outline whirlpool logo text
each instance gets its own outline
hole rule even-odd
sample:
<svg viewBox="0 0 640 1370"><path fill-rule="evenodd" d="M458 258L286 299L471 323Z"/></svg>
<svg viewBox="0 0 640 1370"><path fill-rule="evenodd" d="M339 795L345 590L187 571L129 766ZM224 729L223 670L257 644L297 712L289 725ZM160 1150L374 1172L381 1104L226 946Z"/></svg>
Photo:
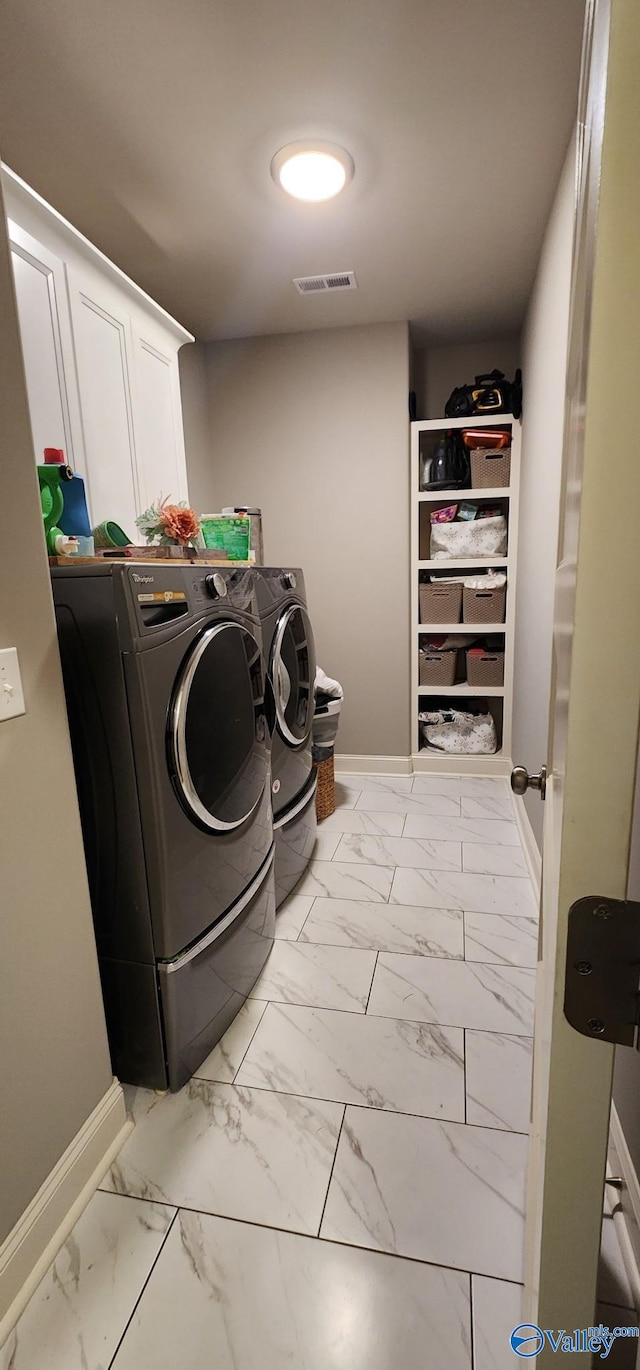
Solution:
<svg viewBox="0 0 640 1370"><path fill-rule="evenodd" d="M545 1345L553 1351L562 1354L591 1352L604 1360L608 1357L615 1341L619 1337L638 1337L640 1333L640 1326L621 1326L611 1329L603 1325L579 1329L569 1332L564 1329L555 1332L549 1329L543 1329L533 1324L522 1324L515 1328L510 1337L510 1345L515 1354L522 1358L532 1358L541 1353Z"/></svg>

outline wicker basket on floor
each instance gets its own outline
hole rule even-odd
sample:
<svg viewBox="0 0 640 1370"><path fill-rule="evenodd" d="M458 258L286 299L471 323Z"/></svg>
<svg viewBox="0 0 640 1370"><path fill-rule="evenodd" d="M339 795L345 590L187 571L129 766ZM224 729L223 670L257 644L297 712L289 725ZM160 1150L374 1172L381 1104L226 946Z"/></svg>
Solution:
<svg viewBox="0 0 640 1370"><path fill-rule="evenodd" d="M333 750L330 756L323 760L314 762L317 775L316 804L316 815L319 822L333 814L336 808L335 793L334 760Z"/></svg>

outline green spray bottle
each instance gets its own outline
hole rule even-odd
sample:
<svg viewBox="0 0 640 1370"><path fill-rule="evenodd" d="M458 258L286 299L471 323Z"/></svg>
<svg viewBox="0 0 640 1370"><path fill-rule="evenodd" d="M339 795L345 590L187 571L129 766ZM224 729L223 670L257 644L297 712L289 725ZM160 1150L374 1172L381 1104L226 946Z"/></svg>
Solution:
<svg viewBox="0 0 640 1370"><path fill-rule="evenodd" d="M64 554L72 540L57 526L64 510L64 501L62 482L73 479L73 472L70 467L59 462L37 465L41 503L47 549L49 555Z"/></svg>

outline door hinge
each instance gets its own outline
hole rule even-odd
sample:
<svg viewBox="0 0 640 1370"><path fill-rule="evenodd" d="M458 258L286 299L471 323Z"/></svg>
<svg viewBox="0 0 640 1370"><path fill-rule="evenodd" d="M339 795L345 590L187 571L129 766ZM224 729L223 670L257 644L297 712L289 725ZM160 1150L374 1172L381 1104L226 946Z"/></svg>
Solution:
<svg viewBox="0 0 640 1370"><path fill-rule="evenodd" d="M569 909L565 979L564 1015L571 1026L583 1035L622 1045L639 1047L640 1007L640 902L611 899L604 896L587 896L575 902Z"/></svg>

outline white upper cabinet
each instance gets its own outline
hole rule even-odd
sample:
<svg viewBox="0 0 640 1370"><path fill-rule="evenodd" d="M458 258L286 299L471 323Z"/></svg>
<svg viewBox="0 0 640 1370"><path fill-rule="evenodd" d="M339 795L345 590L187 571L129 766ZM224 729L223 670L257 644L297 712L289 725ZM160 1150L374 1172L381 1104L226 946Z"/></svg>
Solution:
<svg viewBox="0 0 640 1370"><path fill-rule="evenodd" d="M144 480L140 494L146 508L159 496L171 496L175 502L188 499L179 378L174 359L159 336L148 326L137 327L132 320L133 376L136 397L135 412L138 417L136 432L140 470Z"/></svg>
<svg viewBox="0 0 640 1370"><path fill-rule="evenodd" d="M84 475L84 462L74 373L74 364L64 264L60 258L15 224L11 224L11 249L31 422L36 460L41 463L45 446L63 447L66 451L69 464Z"/></svg>
<svg viewBox="0 0 640 1370"><path fill-rule="evenodd" d="M40 463L44 446L64 447L69 464L85 479L92 527L108 519L119 523L131 539L137 540L136 517L160 494L177 502L188 498L178 363L179 348L194 338L6 167L2 169L35 455Z"/></svg>
<svg viewBox="0 0 640 1370"><path fill-rule="evenodd" d="M107 518L119 524L132 542L137 540L136 520L142 500L135 443L131 381L132 364L128 314L117 306L123 303L107 289L84 288L82 274L67 268L74 336L76 347L83 432L88 459L87 491L93 526Z"/></svg>

